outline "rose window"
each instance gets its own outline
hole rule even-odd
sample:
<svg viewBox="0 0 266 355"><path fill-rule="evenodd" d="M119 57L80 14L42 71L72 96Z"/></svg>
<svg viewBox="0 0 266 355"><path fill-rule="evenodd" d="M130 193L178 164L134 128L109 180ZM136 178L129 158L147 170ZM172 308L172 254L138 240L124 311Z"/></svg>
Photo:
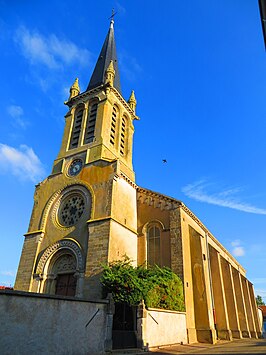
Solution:
<svg viewBox="0 0 266 355"><path fill-rule="evenodd" d="M63 200L59 209L58 217L60 225L66 226L68 227L73 225L76 224L81 217L85 209L85 202L83 196L79 194L72 194L72 195Z"/></svg>

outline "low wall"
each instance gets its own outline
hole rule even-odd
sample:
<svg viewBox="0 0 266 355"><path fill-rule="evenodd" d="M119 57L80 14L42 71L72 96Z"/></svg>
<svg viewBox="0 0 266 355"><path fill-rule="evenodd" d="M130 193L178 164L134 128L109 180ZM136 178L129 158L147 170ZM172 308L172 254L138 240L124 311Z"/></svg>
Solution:
<svg viewBox="0 0 266 355"><path fill-rule="evenodd" d="M266 338L266 317L263 316L263 309L259 308L258 309L258 314L259 322L261 329L263 339L264 338Z"/></svg>
<svg viewBox="0 0 266 355"><path fill-rule="evenodd" d="M112 331L112 314L111 314L108 300L93 302L66 297L50 296L46 295L15 291L4 291L0 290L0 354L5 355L10 354L14 355L33 354L84 354L97 355L104 354L106 350L110 350Z"/></svg>
<svg viewBox="0 0 266 355"><path fill-rule="evenodd" d="M138 318L138 334L142 333L142 339L144 347L148 348L166 345L181 343L187 344L186 314L187 313L167 310L157 309L143 309L142 316Z"/></svg>

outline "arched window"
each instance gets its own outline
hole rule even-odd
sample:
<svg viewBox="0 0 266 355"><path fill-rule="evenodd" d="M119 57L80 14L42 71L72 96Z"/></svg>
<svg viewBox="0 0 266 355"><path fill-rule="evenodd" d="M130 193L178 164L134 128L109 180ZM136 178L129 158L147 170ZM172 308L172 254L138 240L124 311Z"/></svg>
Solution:
<svg viewBox="0 0 266 355"><path fill-rule="evenodd" d="M154 225L151 225L147 230L147 259L148 265L155 265L155 264L159 266L161 265L161 258L160 243L161 231L158 226Z"/></svg>
<svg viewBox="0 0 266 355"><path fill-rule="evenodd" d="M91 142L93 142L94 138L95 127L96 121L98 104L96 103L94 103L90 106L89 111L86 125L86 129L84 139L84 143L82 144L87 144Z"/></svg>
<svg viewBox="0 0 266 355"><path fill-rule="evenodd" d="M123 155L125 154L125 148L126 136L125 138L126 132L126 117L124 116L122 117L121 126L120 143L120 154Z"/></svg>
<svg viewBox="0 0 266 355"><path fill-rule="evenodd" d="M110 137L110 143L113 145L115 145L116 135L116 130L118 115L118 110L116 106L113 107L111 122Z"/></svg>
<svg viewBox="0 0 266 355"><path fill-rule="evenodd" d="M69 148L70 149L76 148L78 145L81 129L83 114L84 111L82 107L75 112L74 124L73 125L72 131Z"/></svg>

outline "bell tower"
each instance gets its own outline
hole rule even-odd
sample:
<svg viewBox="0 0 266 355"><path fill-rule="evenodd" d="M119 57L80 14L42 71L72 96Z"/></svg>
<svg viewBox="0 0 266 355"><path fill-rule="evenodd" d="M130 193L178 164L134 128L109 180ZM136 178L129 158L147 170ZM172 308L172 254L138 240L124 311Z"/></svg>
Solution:
<svg viewBox="0 0 266 355"><path fill-rule="evenodd" d="M136 101L133 90L128 101L124 99L121 92L119 71L114 34L114 22L112 18L109 29L86 91L81 93L77 78L71 87L69 98L65 103L68 109L65 119L65 125L61 147L52 167L52 173L42 182L36 186L33 209L28 231L25 235L25 239L15 285L15 289L36 292L70 295L80 297L101 298L101 288L99 280L102 264L122 258L125 254L137 262L137 217L135 177L132 164L132 148L134 128L133 121L138 118L135 113Z"/></svg>
<svg viewBox="0 0 266 355"><path fill-rule="evenodd" d="M62 168L62 164L74 155L82 156L86 164L101 160L110 162L119 159L121 171L134 182L134 174L132 164L132 144L134 129L132 121L139 118L135 115L136 100L133 91L128 101L124 99L121 93L119 73L114 34L114 22L112 19L110 27L86 91L80 94L80 91L77 78L71 87L69 99L64 103L69 107L69 111L66 116L66 123L61 148L53 167L53 173L57 173Z"/></svg>

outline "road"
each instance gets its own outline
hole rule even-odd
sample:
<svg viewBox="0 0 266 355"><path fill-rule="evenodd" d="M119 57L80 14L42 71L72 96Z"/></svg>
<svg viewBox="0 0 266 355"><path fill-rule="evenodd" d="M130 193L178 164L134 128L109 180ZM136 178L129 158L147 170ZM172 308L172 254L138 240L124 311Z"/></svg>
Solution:
<svg viewBox="0 0 266 355"><path fill-rule="evenodd" d="M169 347L161 348L148 353L150 354L163 355L171 355L178 354L178 355L191 353L196 354L239 354L237 355L246 354L257 354L266 355L266 339L240 339L242 340L226 341L221 341L215 345L209 344L204 344L200 343L187 345L178 345Z"/></svg>
<svg viewBox="0 0 266 355"><path fill-rule="evenodd" d="M249 354L266 355L266 339L240 339L242 340L226 341L219 341L216 345L208 344L198 343L186 345L177 345L166 347L162 347L158 349L153 349L152 351L146 352L131 349L125 350L118 350L112 351L113 355L151 355L171 355L194 354L228 354L226 355L235 354L241 355L244 354Z"/></svg>

